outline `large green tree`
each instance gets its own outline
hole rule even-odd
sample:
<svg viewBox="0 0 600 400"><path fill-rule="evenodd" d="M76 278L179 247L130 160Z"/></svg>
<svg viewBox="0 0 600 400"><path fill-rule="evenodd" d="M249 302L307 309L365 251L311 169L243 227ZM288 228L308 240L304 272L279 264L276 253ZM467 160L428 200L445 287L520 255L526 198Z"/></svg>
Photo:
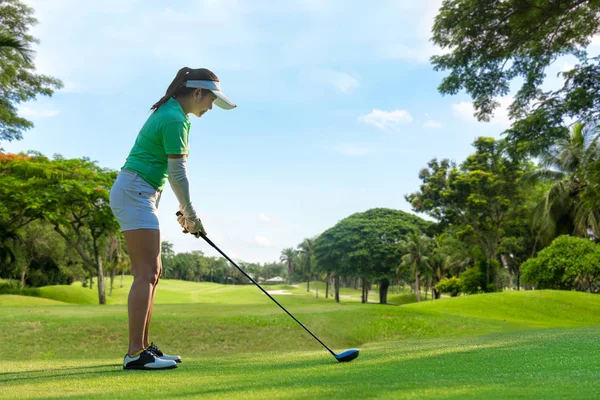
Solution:
<svg viewBox="0 0 600 400"><path fill-rule="evenodd" d="M400 250L399 243L412 232L424 232L430 224L414 215L402 211L382 208L377 208L363 212L355 213L344 219L318 236L314 244L314 254L321 271L333 273L336 278L335 291L338 299L339 276L361 278L363 289L363 303L367 300L366 293L371 282L377 282L379 286L379 299L382 304L387 303L387 294L391 279L395 276L397 267L403 254Z"/></svg>
<svg viewBox="0 0 600 400"><path fill-rule="evenodd" d="M54 225L54 229L71 247L75 249L85 263L97 273L99 304L106 304L106 298L104 282L103 256L105 249L112 237L119 234L118 225L109 206L109 193L118 173L100 167L86 159L75 159L63 160L59 159L54 160L63 176L47 189L55 202L55 208L46 210L45 218Z"/></svg>
<svg viewBox="0 0 600 400"><path fill-rule="evenodd" d="M75 250L85 265L97 274L99 302L105 304L103 256L111 238L119 234L117 223L109 206L109 192L117 173L100 167L88 159L65 159L58 155L51 160L39 154L28 155L1 155L0 160L0 192L5 196L3 206L0 206L0 222L5 230L13 230L36 219L42 218L50 223L57 234L65 240L69 247Z"/></svg>
<svg viewBox="0 0 600 400"><path fill-rule="evenodd" d="M519 85L508 113L515 121L507 132L510 143L517 144L515 148L535 154L553 144L556 139L567 137L568 129L563 122L564 116L580 121L597 120L600 115L600 98L597 94L600 90L600 57L589 58L586 51L592 37L600 31L600 2L593 0L445 0L436 16L431 41L449 52L431 57L435 70L449 71L439 87L441 94L455 94L464 89L473 99L477 118L487 121L499 105L498 98L509 94L513 82ZM565 80L561 89L552 91L544 91L541 87L549 67L559 56L572 55L578 58L578 63L569 71L563 73Z"/></svg>
<svg viewBox="0 0 600 400"><path fill-rule="evenodd" d="M452 224L462 226L463 230L460 234L464 237L473 236L486 255L486 284L490 284L492 260L497 259L497 252L511 207L518 205L521 200L520 180L524 172L522 163L509 157L506 153L505 141L481 137L474 141L475 153L469 156L459 167L447 160L439 162L435 159L428 164L429 168L420 171L420 178L423 182L419 191L405 197L411 203L415 211L425 213L435 218L444 225Z"/></svg>
<svg viewBox="0 0 600 400"><path fill-rule="evenodd" d="M29 33L29 29L38 22L33 16L33 9L18 0L0 0L0 140L18 140L22 138L22 132L33 127L33 122L19 116L17 106L21 103L35 99L39 95L51 96L55 90L62 88L62 82L58 79L36 73L31 45L39 42Z"/></svg>
<svg viewBox="0 0 600 400"><path fill-rule="evenodd" d="M37 219L43 218L43 209L52 202L47 193L47 185L46 174L52 174L52 170L45 171L39 168L33 168L31 161L35 155L15 154L8 154L0 152L0 200L0 248L0 275L15 259L15 248L20 238L18 233L20 229Z"/></svg>

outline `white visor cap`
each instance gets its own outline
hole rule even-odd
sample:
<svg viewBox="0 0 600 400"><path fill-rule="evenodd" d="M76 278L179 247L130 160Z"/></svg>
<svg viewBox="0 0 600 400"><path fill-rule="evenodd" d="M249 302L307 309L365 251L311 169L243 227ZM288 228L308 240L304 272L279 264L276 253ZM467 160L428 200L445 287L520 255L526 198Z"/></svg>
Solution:
<svg viewBox="0 0 600 400"><path fill-rule="evenodd" d="M230 110L236 107L236 106L221 90L219 81L201 80L188 80L185 84L186 87L193 88L199 88L209 90L217 96L217 99L215 99L214 104L221 108L226 110Z"/></svg>

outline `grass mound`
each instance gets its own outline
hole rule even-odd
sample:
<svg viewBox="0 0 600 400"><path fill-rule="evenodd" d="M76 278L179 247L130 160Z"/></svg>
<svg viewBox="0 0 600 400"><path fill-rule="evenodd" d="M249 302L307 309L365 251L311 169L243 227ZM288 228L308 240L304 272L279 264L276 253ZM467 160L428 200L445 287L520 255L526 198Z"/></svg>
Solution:
<svg viewBox="0 0 600 400"><path fill-rule="evenodd" d="M40 296L44 298L58 301L66 303L79 304L88 304L86 305L98 304L98 293L96 289L91 290L88 288L81 287L80 285L54 285L52 286L47 286L39 288ZM108 299L107 303L111 303L110 299Z"/></svg>
<svg viewBox="0 0 600 400"><path fill-rule="evenodd" d="M0 307L21 307L42 306L63 305L68 304L63 302L39 297L35 297L18 295L0 295Z"/></svg>

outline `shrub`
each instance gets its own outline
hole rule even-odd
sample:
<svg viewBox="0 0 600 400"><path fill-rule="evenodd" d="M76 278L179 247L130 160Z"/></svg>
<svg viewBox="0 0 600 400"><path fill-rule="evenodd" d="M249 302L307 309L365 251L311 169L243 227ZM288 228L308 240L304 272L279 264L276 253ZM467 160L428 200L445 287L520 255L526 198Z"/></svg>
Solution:
<svg viewBox="0 0 600 400"><path fill-rule="evenodd" d="M482 281L483 275L480 270L476 267L472 267L463 272L460 276L461 286L461 292L468 294L476 294L482 290Z"/></svg>
<svg viewBox="0 0 600 400"><path fill-rule="evenodd" d="M451 297L456 297L461 291L461 280L456 277L450 277L452 278L442 279L436 286L437 290L442 293L450 293Z"/></svg>
<svg viewBox="0 0 600 400"><path fill-rule="evenodd" d="M539 252L536 257L529 259L522 264L522 280L540 289L589 290L595 281L600 280L600 246L588 239L578 238L565 235L558 237L547 247Z"/></svg>
<svg viewBox="0 0 600 400"><path fill-rule="evenodd" d="M18 295L40 297L40 291L36 288L22 287L19 282L13 281L6 282L0 283L0 294L7 294Z"/></svg>

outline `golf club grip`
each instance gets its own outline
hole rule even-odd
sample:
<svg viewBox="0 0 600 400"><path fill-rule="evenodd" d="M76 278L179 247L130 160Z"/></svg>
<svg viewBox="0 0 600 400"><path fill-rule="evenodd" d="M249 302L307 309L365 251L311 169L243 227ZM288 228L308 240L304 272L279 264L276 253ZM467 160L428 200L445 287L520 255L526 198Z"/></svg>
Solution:
<svg viewBox="0 0 600 400"><path fill-rule="evenodd" d="M205 241L215 249L232 264L243 274L249 279L265 294L292 318L310 334L314 338L324 347L336 358L336 354L305 326L297 319L265 290L249 275L232 260L212 242L209 238L204 235L200 235Z"/></svg>

